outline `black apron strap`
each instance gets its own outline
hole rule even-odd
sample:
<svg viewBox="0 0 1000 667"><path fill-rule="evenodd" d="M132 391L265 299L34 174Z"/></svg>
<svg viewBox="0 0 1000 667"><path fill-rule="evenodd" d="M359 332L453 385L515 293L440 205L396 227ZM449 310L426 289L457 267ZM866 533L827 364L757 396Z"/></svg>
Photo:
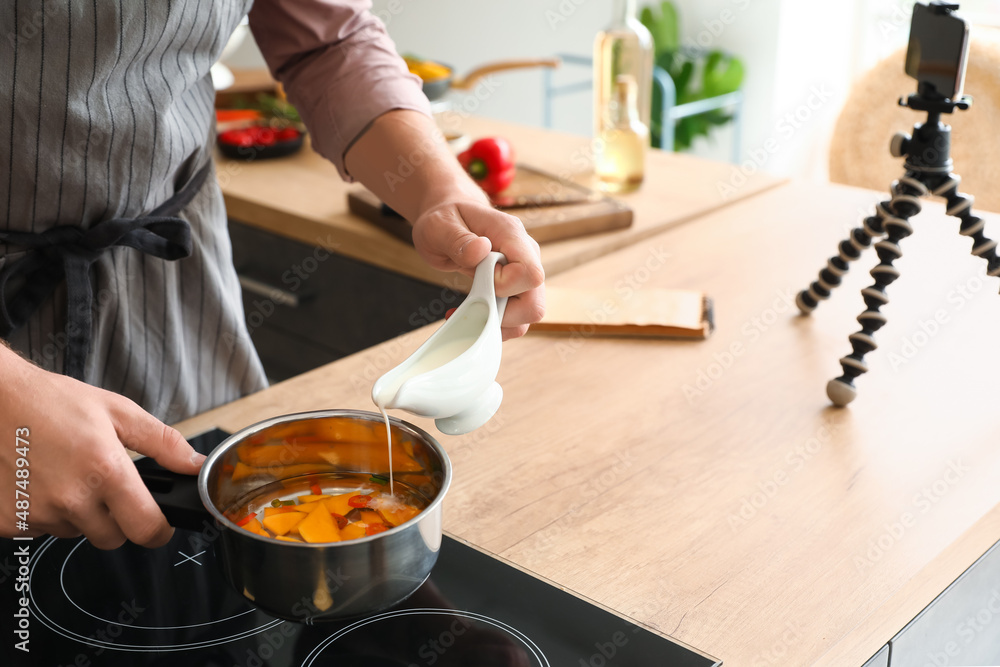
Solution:
<svg viewBox="0 0 1000 667"><path fill-rule="evenodd" d="M8 263L0 272L0 337L7 337L26 323L28 319L52 293L64 278L67 284L67 347L65 353L64 374L82 381L91 338L93 296L90 271L93 264L105 251L115 246L127 246L161 259L174 260L188 257L192 252L191 231L188 222L176 216L194 197L201 188L211 170L210 161L180 190L148 214L134 218L117 218L101 222L88 229L68 225L55 227L39 233L0 231L0 242L25 248L29 251L19 261ZM7 287L9 280L20 278L23 287L8 297Z"/></svg>

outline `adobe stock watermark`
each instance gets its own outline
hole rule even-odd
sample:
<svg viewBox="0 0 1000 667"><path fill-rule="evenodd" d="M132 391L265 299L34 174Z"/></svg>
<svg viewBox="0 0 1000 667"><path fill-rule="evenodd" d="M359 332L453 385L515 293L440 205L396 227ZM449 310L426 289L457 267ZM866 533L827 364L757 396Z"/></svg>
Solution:
<svg viewBox="0 0 1000 667"><path fill-rule="evenodd" d="M987 268L986 263L981 263L976 275L958 283L947 293L946 298L949 308L937 308L930 316L918 319L915 329L902 338L897 349L890 351L887 358L893 371L898 372L901 367L910 363L952 320L952 315L965 307L986 286Z"/></svg>
<svg viewBox="0 0 1000 667"><path fill-rule="evenodd" d="M419 328L440 320L451 307L464 300L465 296L458 291L459 281L454 277L450 277L445 280L446 284L441 290L439 296L429 301L426 305L422 305L408 317L407 322L412 328Z"/></svg>
<svg viewBox="0 0 1000 667"><path fill-rule="evenodd" d="M332 235L327 234L325 238L315 238L311 251L284 271L280 277L281 287L276 286L269 288L265 285L256 285L252 290L248 284L243 284L244 292L263 292L262 296L251 301L244 314L246 329L234 332L226 331L220 337L231 353L241 338L248 337L278 311L278 306L290 306L296 303L296 296L304 285L333 254L331 250L338 248L341 244L333 239Z"/></svg>
<svg viewBox="0 0 1000 667"><path fill-rule="evenodd" d="M706 19L702 21L702 28L693 39L693 43L702 49L708 49L722 36L729 26L735 23L738 18L738 14L746 10L750 4L750 0L731 0L731 5L736 11L728 7L720 10L715 18Z"/></svg>
<svg viewBox="0 0 1000 667"><path fill-rule="evenodd" d="M70 338L80 335L80 329L77 320L87 315L91 316L93 321L99 321L100 313L112 304L117 305L117 294L109 288L102 288L93 295L91 303L82 303L77 306L77 317L73 317L71 313L67 320L64 330L47 332L45 337L48 341L39 347L31 350L30 357L31 361L43 368L54 370L57 361L69 346ZM92 308L94 313L89 312Z"/></svg>
<svg viewBox="0 0 1000 667"><path fill-rule="evenodd" d="M883 12L877 22L877 28L881 36L883 41L887 41L901 31L908 30L911 22L912 14L912 7L914 3L910 2L882 2L880 6L888 8L888 12Z"/></svg>
<svg viewBox="0 0 1000 667"><path fill-rule="evenodd" d="M555 521L535 534L535 541L536 547L540 552L549 549L568 529L574 519L582 513L589 516L584 510L585 506L616 486L627 472L631 470L636 460L635 452L631 449L616 450L611 464L579 486L569 488L578 492L578 500L571 505L564 514Z"/></svg>
<svg viewBox="0 0 1000 667"><path fill-rule="evenodd" d="M395 169L383 171L383 178L389 190L393 192L422 166L432 156L443 148L447 149L447 139L444 132L459 132L464 119L472 115L502 86L502 82L495 75L489 74L480 79L471 92L466 94L449 109L437 115L437 126L430 134L422 139L421 143L408 153L398 155Z"/></svg>
<svg viewBox="0 0 1000 667"><path fill-rule="evenodd" d="M8 31L5 37L10 47L17 48L40 34L42 30L45 17L50 17L59 13L64 4L56 0L45 0L38 9L23 16L20 22L20 26L14 26L16 31Z"/></svg>
<svg viewBox="0 0 1000 667"><path fill-rule="evenodd" d="M291 614L305 624L311 624L314 617L330 608L333 603L333 597L352 577L344 574L339 566L335 571L329 567L324 569L313 598L302 597L291 608ZM259 640L255 649L246 649L244 660L240 663L240 667L267 667L286 643L293 642L300 631L300 624L283 621L271 630L262 632L257 635Z"/></svg>
<svg viewBox="0 0 1000 667"><path fill-rule="evenodd" d="M741 339L732 341L728 347L713 353L711 362L698 369L692 382L682 384L681 390L689 404L693 405L704 396L779 319L785 313L797 311L794 292L787 288L776 292L770 306L764 309L757 315L744 322L740 329Z"/></svg>
<svg viewBox="0 0 1000 667"><path fill-rule="evenodd" d="M759 515L772 499L828 445L839 427L839 421L830 420L821 425L814 434L802 442L795 445L784 455L781 466L777 467L768 477L759 481L754 490L742 496L738 506L727 518L727 524L734 533L745 527Z"/></svg>
<svg viewBox="0 0 1000 667"><path fill-rule="evenodd" d="M120 609L116 615L111 614L116 621L109 622L103 627L89 634L87 638L93 642L100 642L91 650L82 651L75 656L71 662L66 662L65 665L85 667L96 664L93 659L104 654L109 648L113 649L115 645L115 640L122 635L124 628L133 625L147 608L138 605L135 598L128 602L122 600L119 604Z"/></svg>
<svg viewBox="0 0 1000 667"><path fill-rule="evenodd" d="M438 632L436 636L425 641L417 650L417 654L424 660L426 665L433 665L442 657L474 626L470 619L463 616L456 616L448 626Z"/></svg>
<svg viewBox="0 0 1000 667"><path fill-rule="evenodd" d="M407 321L413 328L388 341L379 351L369 358L363 370L351 375L350 381L355 390L368 390L382 374L399 363L416 349L428 335L421 332L420 328L441 319L453 303L463 300L464 296L458 291L459 283L458 275L447 279L438 296L418 308L408 316Z"/></svg>
<svg viewBox="0 0 1000 667"><path fill-rule="evenodd" d="M986 647L990 647L990 643L998 631L994 624L1000 617L1000 588L994 587L984 592L987 597L980 598L980 607L957 622L952 635L944 644L926 651L927 666L943 667L949 665L970 664L970 660L982 654L983 647L976 645L973 656L961 661L955 660L975 644L983 637L987 637Z"/></svg>
<svg viewBox="0 0 1000 667"><path fill-rule="evenodd" d="M235 149L240 159L228 159L216 162L214 166L216 181L220 188L227 188L233 179L243 173L246 166L257 160L259 155L268 147L256 146L240 146ZM287 119L273 118L268 121L268 125L275 129L279 129L287 125ZM86 151L80 157L86 158Z"/></svg>
<svg viewBox="0 0 1000 667"><path fill-rule="evenodd" d="M555 347L560 361L566 361L583 346L587 339L597 335L597 327L608 322L611 316L615 315L643 286L650 281L653 275L665 266L672 255L661 246L650 247L646 257L639 266L615 281L613 288L616 299L606 299L598 307L587 310L585 314L587 322L578 326L570 327L569 336L560 341Z"/></svg>
<svg viewBox="0 0 1000 667"><path fill-rule="evenodd" d="M810 85L809 92L804 101L786 113L776 122L774 130L759 146L749 150L747 159L732 168L728 179L717 181L716 186L718 194L723 201L727 201L748 183L749 179L764 167L771 157L779 152L801 129L807 125L817 112L823 108L834 96L834 91L830 90L825 83Z"/></svg>
<svg viewBox="0 0 1000 667"><path fill-rule="evenodd" d="M420 335L421 330L417 329L403 334L389 341L379 348L377 352L367 355L368 359L363 370L352 374L350 380L352 387L356 390L364 392L370 391L375 381L387 371L399 363L416 349L423 341L424 336Z"/></svg>
<svg viewBox="0 0 1000 667"><path fill-rule="evenodd" d="M384 7L377 10L373 9L371 11L382 23L387 28L396 17L403 13L405 6L402 0L389 0Z"/></svg>
<svg viewBox="0 0 1000 667"><path fill-rule="evenodd" d="M643 595L633 599L634 605L622 620L624 624L614 629L609 628L603 636L593 637L592 654L582 656L573 667L611 667L622 663L620 659L616 660L622 650L630 644L636 636L649 628L666 635L666 630L652 619L667 610L670 600L675 599L676 593L667 582L660 579L646 582L643 591ZM632 619L644 619L640 621Z"/></svg>
<svg viewBox="0 0 1000 667"><path fill-rule="evenodd" d="M624 630L616 630L603 640L594 641L594 651L591 655L579 658L578 667L605 667L616 664L613 660L623 648L629 644L632 635L641 631L640 626L632 626L631 632Z"/></svg>
<svg viewBox="0 0 1000 667"><path fill-rule="evenodd" d="M476 429L471 433L464 436L462 444L448 453L454 463L460 463L467 459L477 447L481 445L491 438L506 425L506 420L501 407L487 423Z"/></svg>
<svg viewBox="0 0 1000 667"><path fill-rule="evenodd" d="M549 27L550 31L556 31L559 26L567 21L577 12L578 8L590 0L560 0L554 8L546 9L544 13L544 17Z"/></svg>
<svg viewBox="0 0 1000 667"><path fill-rule="evenodd" d="M853 562L859 573L864 573L881 560L894 546L898 544L907 532L918 524L921 516L925 515L951 491L971 469L959 459L953 459L948 462L948 467L942 476L923 486L911 499L911 509L902 512L897 519L884 524L882 532L868 540L867 548L864 554L854 555Z"/></svg>
<svg viewBox="0 0 1000 667"><path fill-rule="evenodd" d="M789 665L788 656L789 650L802 639L803 628L797 621L788 621L781 628L781 633L769 647L754 656L750 663L751 667L768 667L772 665Z"/></svg>

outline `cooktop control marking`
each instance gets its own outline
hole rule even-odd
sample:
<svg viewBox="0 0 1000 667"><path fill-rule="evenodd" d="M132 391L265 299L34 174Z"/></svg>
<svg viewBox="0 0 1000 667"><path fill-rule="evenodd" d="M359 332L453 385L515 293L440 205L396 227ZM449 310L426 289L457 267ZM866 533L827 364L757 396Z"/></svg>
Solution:
<svg viewBox="0 0 1000 667"><path fill-rule="evenodd" d="M175 567L189 561L193 562L200 566L203 564L201 562L196 560L197 557L205 553L205 549L191 556L189 556L182 551L178 550L178 554L185 557L182 560L174 564L174 568Z"/></svg>

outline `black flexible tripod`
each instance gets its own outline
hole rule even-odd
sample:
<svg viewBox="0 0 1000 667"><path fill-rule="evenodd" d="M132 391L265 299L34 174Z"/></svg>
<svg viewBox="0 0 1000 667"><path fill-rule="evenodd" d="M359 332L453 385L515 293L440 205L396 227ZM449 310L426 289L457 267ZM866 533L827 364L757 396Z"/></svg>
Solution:
<svg viewBox="0 0 1000 667"><path fill-rule="evenodd" d="M885 288L899 277L899 271L891 264L903 254L899 242L914 232L907 220L921 211L920 197L930 195L946 198L947 214L961 219L960 234L973 238L972 254L988 261L988 276L1000 276L1000 258L995 251L997 243L983 235L984 221L971 212L973 197L957 192L961 177L951 172L953 164L950 155L950 126L941 123L941 114L967 109L972 101L966 97L955 101L941 97L921 83L917 93L899 101L900 105L928 113L927 122L915 125L912 137L898 132L892 139L889 152L896 157L906 156L905 175L891 184L892 199L877 204L875 215L867 217L838 247L839 254L829 259L827 266L820 271L818 279L797 295L796 303L803 314L809 314L839 285L851 262L858 259L862 251L871 245L874 238L887 237L873 244L881 262L870 271L875 284L861 290L867 309L856 318L863 328L849 336L853 352L839 360L844 373L827 384L827 395L836 406L844 406L856 398L855 378L868 371L863 356L877 348L872 335L888 321L879 309L888 302Z"/></svg>

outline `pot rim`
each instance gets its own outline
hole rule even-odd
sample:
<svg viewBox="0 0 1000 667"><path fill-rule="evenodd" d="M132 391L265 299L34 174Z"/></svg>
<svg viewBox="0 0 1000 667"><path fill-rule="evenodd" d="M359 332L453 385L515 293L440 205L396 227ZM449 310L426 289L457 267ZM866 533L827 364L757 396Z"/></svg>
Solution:
<svg viewBox="0 0 1000 667"><path fill-rule="evenodd" d="M381 533L339 542L305 543L288 542L243 530L221 512L209 498L208 479L210 472L224 454L253 434L275 425L293 421L331 417L349 417L366 419L385 424L382 415L376 412L357 409L327 409L280 415L248 426L234 433L217 446L206 458L199 473L197 486L200 499L203 505L221 527L239 531L240 536L261 540L268 544L294 548L334 548L374 541L414 526L432 513L442 502L450 486L452 478L452 465L447 453L436 439L421 428L393 416L389 416L390 424L422 440L440 457L444 474L440 489L435 498L412 519Z"/></svg>

